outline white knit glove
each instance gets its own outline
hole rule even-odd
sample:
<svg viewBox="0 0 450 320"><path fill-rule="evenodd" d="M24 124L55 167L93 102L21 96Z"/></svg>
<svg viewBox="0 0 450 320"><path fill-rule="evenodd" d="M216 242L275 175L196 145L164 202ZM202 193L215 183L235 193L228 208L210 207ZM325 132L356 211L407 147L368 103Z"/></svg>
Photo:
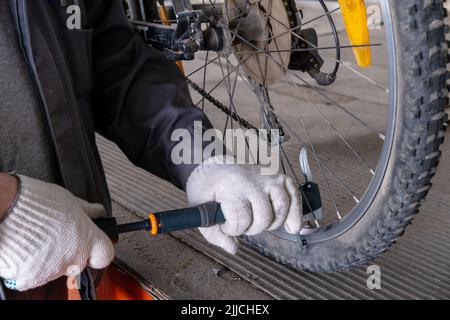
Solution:
<svg viewBox="0 0 450 320"><path fill-rule="evenodd" d="M16 203L5 219L0 225L0 278L11 280L4 281L8 288L20 291L24 291L40 287L63 276L75 276L81 273L87 265L95 269L102 269L108 266L114 257L114 249L112 243L104 233L90 220L105 215L105 208L99 204L91 204L76 197L64 188L20 175L20 190Z"/></svg>
<svg viewBox="0 0 450 320"><path fill-rule="evenodd" d="M207 160L197 167L188 178L186 190L190 205L195 206L214 201L220 203L226 222L222 225L199 229L207 241L233 254L237 252L237 242L234 237L244 235L255 235L267 230L274 230L284 225L287 232L294 234L300 232L302 216L299 203L298 192L291 178L281 175L262 176L258 166L225 164L222 155Z"/></svg>

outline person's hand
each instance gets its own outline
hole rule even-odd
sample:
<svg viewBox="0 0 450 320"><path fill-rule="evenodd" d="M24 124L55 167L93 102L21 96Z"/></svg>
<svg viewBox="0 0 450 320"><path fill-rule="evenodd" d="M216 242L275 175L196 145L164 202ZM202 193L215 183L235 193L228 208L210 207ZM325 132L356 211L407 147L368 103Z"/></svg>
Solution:
<svg viewBox="0 0 450 320"><path fill-rule="evenodd" d="M114 249L112 243L104 233L90 220L105 215L105 208L99 204L92 204L76 197L64 188L20 175L20 185L17 200L0 225L0 278L6 279L5 283L8 288L19 291L24 291L40 287L63 276L75 276L79 274L88 266L97 269L103 269L110 264L114 256Z"/></svg>
<svg viewBox="0 0 450 320"><path fill-rule="evenodd" d="M297 190L292 179L284 175L262 176L258 166L244 165L231 165L225 164L223 157L219 156L207 160L196 168L188 178L186 189L187 195L190 205L194 206L214 201L220 203L226 222L222 225L199 229L207 241L233 254L237 252L237 243L234 237L244 235L255 235L267 230L274 230L284 225L287 232L294 234L300 232L302 220L298 194Z"/></svg>

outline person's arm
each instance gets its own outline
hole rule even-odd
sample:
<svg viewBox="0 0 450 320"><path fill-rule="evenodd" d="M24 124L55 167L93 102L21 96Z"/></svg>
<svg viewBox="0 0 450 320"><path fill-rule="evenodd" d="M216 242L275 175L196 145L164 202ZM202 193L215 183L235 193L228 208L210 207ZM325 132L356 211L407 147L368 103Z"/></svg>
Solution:
<svg viewBox="0 0 450 320"><path fill-rule="evenodd" d="M201 121L205 130L213 127L203 112L193 104L185 78L176 65L168 60L164 53L146 45L140 35L136 33L126 17L121 0L103 0L101 1L86 1L87 11L93 30L93 63L94 73L93 110L96 128L102 135L118 144L127 157L136 165L171 182L180 188L184 188L188 177L196 165L175 165L171 159L171 152L176 143L171 141L171 135L177 129L188 129L193 137L193 121Z"/></svg>
<svg viewBox="0 0 450 320"><path fill-rule="evenodd" d="M18 184L17 179L13 176L2 173L0 173L0 223L4 219L6 214L11 207L16 197L18 190Z"/></svg>

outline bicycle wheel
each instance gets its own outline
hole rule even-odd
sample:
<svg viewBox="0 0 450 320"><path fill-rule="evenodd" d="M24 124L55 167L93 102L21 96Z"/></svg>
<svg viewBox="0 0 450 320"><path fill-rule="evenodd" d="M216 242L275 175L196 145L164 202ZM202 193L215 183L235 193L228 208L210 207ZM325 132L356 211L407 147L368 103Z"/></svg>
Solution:
<svg viewBox="0 0 450 320"><path fill-rule="evenodd" d="M185 63L186 75L191 85L194 102L205 111L217 128L256 128L279 129L280 171L292 177L300 186L305 185L304 170L298 160L301 149L307 150L312 176L320 191L323 215L312 217L302 234L292 236L281 230L244 238L263 253L296 268L312 271L335 271L361 265L385 252L404 231L416 214L431 185L430 181L436 171L440 156L439 146L443 142L445 115L448 47L445 38L444 9L441 1L405 0L400 5L395 1L380 0L367 7L375 24L370 29L372 64L367 70L358 67L349 44L338 5L328 8L321 1L228 0L223 4L210 0L201 4L209 7L208 12L221 12L219 17L227 27L227 45L231 55L209 52L197 54L195 61ZM319 57L312 55L326 72L337 71L329 86L319 86L305 70L307 53L319 53Z"/></svg>

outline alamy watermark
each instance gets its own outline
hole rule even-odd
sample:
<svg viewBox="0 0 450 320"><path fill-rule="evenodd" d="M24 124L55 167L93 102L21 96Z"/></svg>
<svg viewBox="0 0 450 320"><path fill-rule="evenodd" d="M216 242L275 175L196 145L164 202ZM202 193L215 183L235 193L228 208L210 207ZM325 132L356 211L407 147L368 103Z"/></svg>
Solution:
<svg viewBox="0 0 450 320"><path fill-rule="evenodd" d="M68 17L66 21L66 25L68 30L81 30L82 19L81 10L80 6L76 5L71 5L67 7L66 12L68 15Z"/></svg>
<svg viewBox="0 0 450 320"><path fill-rule="evenodd" d="M382 17L382 11L380 6L378 5L372 4L374 5L369 5L366 10L367 14L367 25L370 30L381 29L383 24Z"/></svg>
<svg viewBox="0 0 450 320"><path fill-rule="evenodd" d="M366 10L367 14L367 24L370 30L377 29L382 29L382 11L380 6L375 4L371 4L373 5L368 5ZM68 17L66 23L68 30L81 30L81 21L82 17L81 13L81 9L79 5L69 5L66 10Z"/></svg>
<svg viewBox="0 0 450 320"><path fill-rule="evenodd" d="M182 129L178 129L173 132L171 136L171 142L177 142L171 153L171 160L175 165L188 164L201 164L203 161L215 156L220 156L233 155L233 157L226 157L226 164L239 164L260 165L262 175L273 175L278 173L280 166L280 149L277 142L280 136L280 131L275 129L271 130L262 129L258 130L228 129L223 132L217 129L211 129L203 130L203 126L201 120L194 122L194 130Z"/></svg>
<svg viewBox="0 0 450 320"><path fill-rule="evenodd" d="M381 288L381 270L380 266L376 265L370 265L369 267L368 265L366 272L369 276L367 279L366 284L368 289L373 290L380 290Z"/></svg>

